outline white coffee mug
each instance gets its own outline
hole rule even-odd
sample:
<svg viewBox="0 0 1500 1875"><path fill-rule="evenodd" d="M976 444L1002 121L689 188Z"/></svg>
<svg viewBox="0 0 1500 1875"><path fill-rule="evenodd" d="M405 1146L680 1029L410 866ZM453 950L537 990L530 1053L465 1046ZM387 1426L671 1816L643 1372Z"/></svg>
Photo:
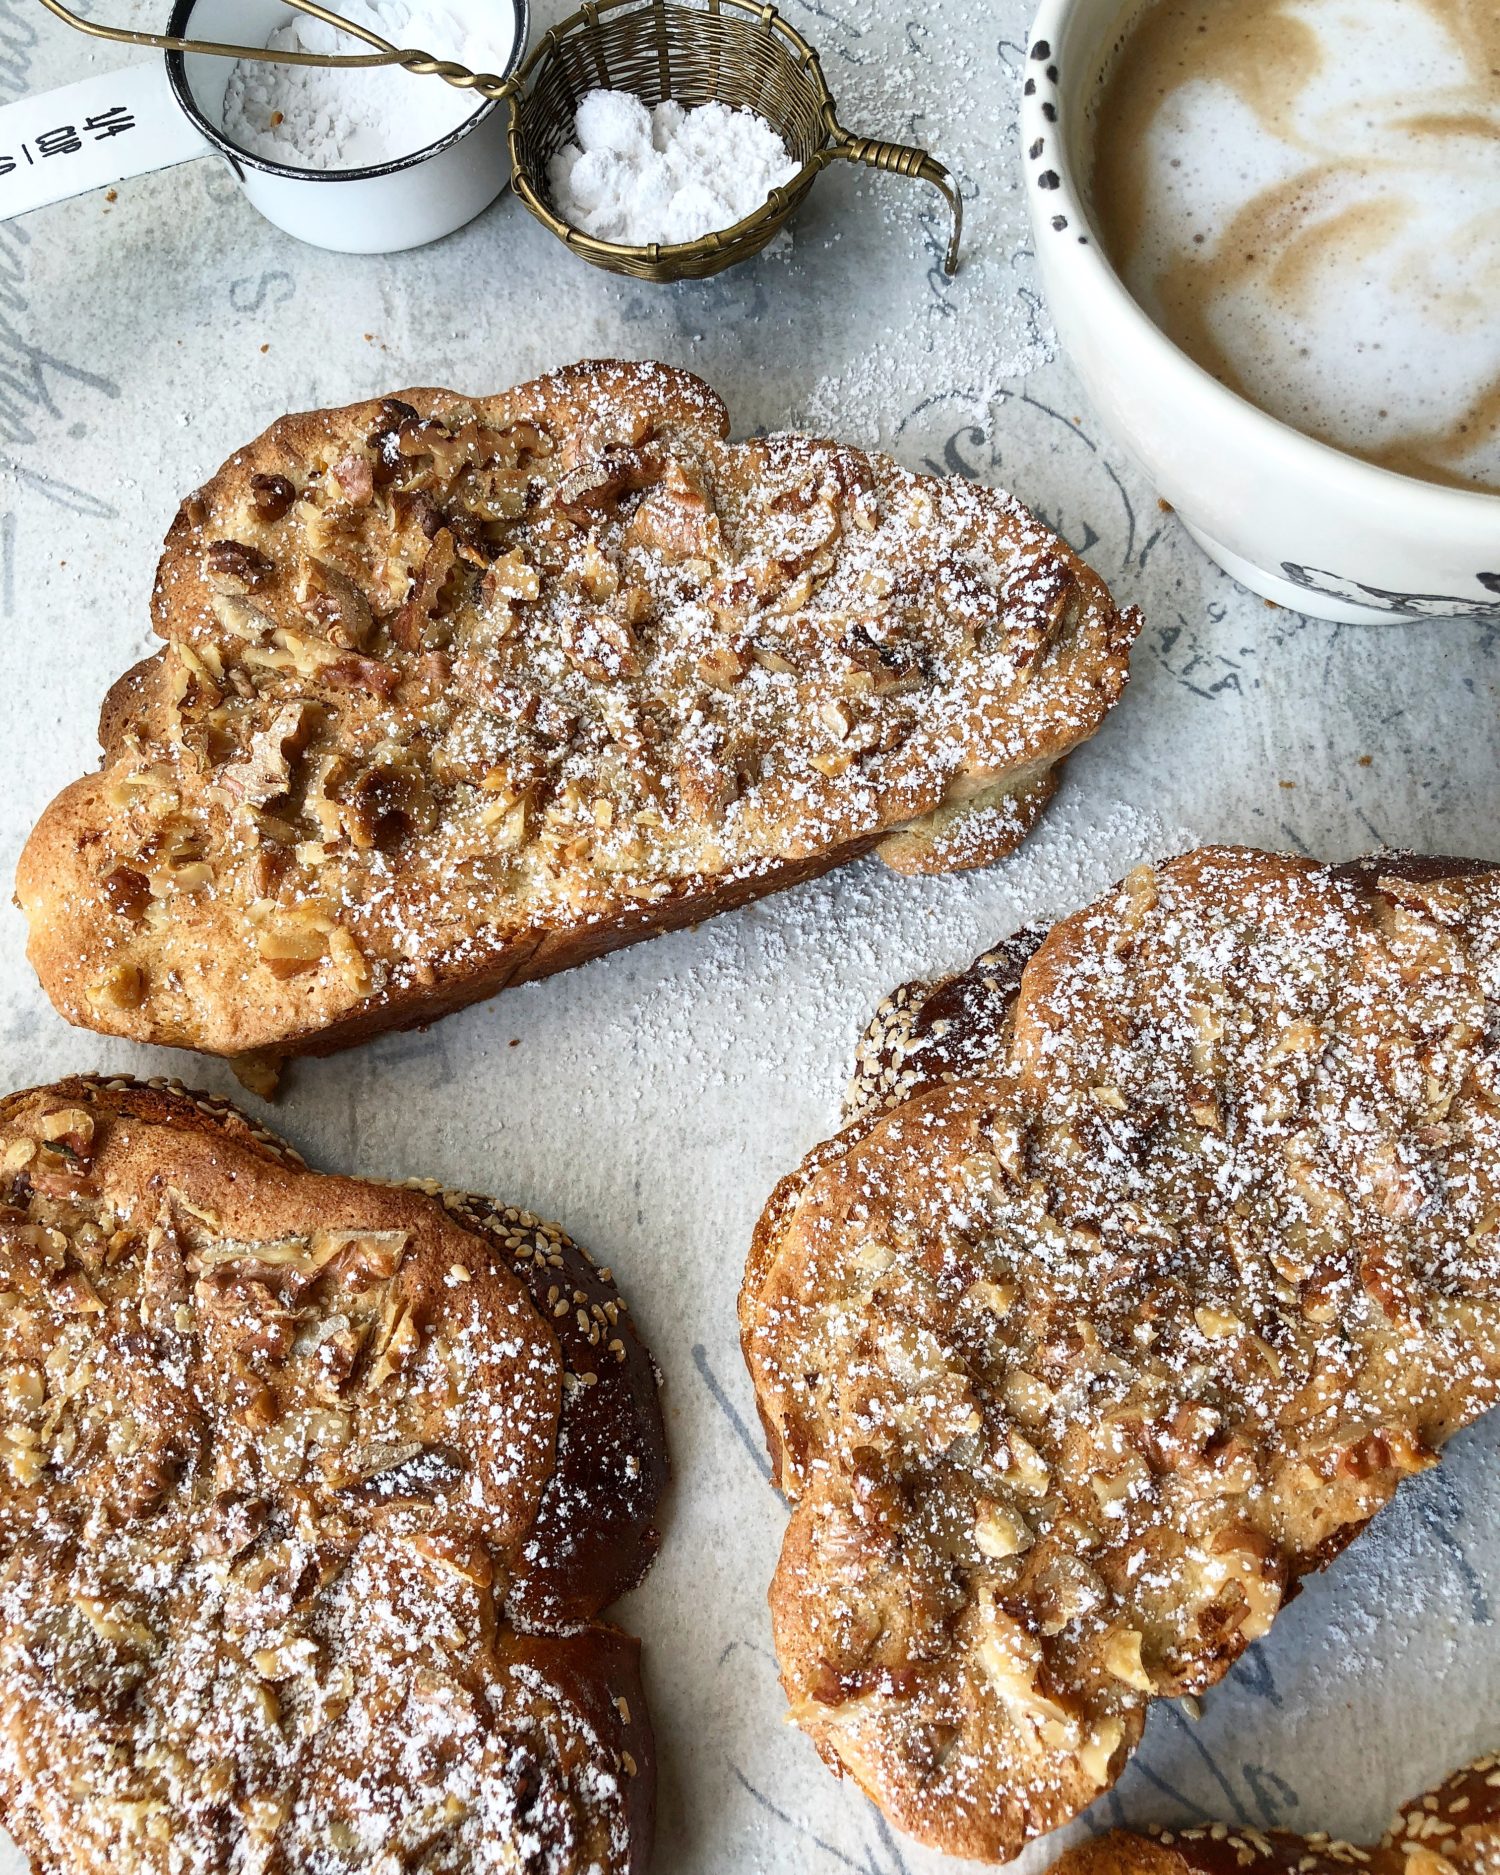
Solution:
<svg viewBox="0 0 1500 1875"><path fill-rule="evenodd" d="M1443 487L1374 466L1293 430L1224 386L1173 344L1130 296L1103 249L1088 206L1093 108L1110 62L1143 0L1043 0L1027 49L1021 116L1026 188L1040 270L1058 334L1106 429L1139 465L1201 546L1243 586L1294 610L1347 623L1467 615L1500 620L1500 495Z"/></svg>

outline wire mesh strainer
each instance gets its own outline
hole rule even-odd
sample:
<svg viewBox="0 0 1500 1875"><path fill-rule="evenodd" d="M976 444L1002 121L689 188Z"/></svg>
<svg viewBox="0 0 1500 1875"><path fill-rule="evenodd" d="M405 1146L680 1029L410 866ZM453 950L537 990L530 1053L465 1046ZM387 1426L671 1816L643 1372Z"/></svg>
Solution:
<svg viewBox="0 0 1500 1875"><path fill-rule="evenodd" d="M509 143L515 191L531 212L578 256L612 271L661 282L708 276L756 253L784 226L824 167L846 160L928 182L942 193L951 215L943 266L956 271L962 224L962 199L948 171L922 148L852 134L843 127L815 50L772 6L751 0L592 0L547 32L512 78L478 72L415 48L400 48L313 0L287 0L290 6L346 31L375 49L370 53L336 56L288 53L116 28L81 18L59 0L41 0L48 10L90 36L187 52L297 63L352 66L392 64L510 104ZM713 101L756 111L780 133L800 170L788 184L773 190L762 207L732 226L686 243L634 246L603 241L569 225L554 212L545 186L549 161L572 136L578 102L595 87L631 91L650 107L670 97L687 108Z"/></svg>
<svg viewBox="0 0 1500 1875"><path fill-rule="evenodd" d="M659 281L708 276L757 252L783 227L823 168L841 159L928 181L945 196L951 216L945 271L956 271L963 205L948 171L922 148L852 135L842 127L815 50L773 7L748 0L707 0L699 6L675 0L592 0L543 36L512 82L510 140L514 188L531 212L582 257L612 271ZM562 221L550 204L544 185L549 161L571 138L577 105L586 92L597 87L631 91L652 106L670 97L687 108L713 101L758 112L781 134L800 172L750 215L731 227L682 244L629 246L596 239Z"/></svg>

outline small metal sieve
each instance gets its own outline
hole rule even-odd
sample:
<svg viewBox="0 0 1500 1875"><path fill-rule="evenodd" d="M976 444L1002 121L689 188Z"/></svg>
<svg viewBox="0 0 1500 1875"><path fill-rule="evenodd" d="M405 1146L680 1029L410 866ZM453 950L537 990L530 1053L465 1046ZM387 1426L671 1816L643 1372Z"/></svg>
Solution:
<svg viewBox="0 0 1500 1875"><path fill-rule="evenodd" d="M929 182L943 194L951 215L944 269L951 275L957 268L962 219L962 200L947 170L922 148L853 135L842 127L815 49L772 7L749 0L708 0L701 6L674 0L594 0L544 35L507 88L511 103L510 142L514 188L531 212L584 259L613 271L659 281L708 276L757 252L783 227L822 170L834 161L850 161ZM596 87L630 91L652 106L670 97L687 108L710 102L752 109L777 129L800 168L796 176L743 221L689 243L630 246L599 240L568 225L551 208L543 187L549 161L572 136L574 115L583 94Z"/></svg>
<svg viewBox="0 0 1500 1875"><path fill-rule="evenodd" d="M474 71L415 48L396 48L378 34L310 0L287 0L287 4L369 44L371 53L335 56L273 52L253 47L110 27L78 16L59 0L41 0L51 13L89 36L181 53L338 66L398 65L417 76L432 76L510 107L508 138L515 190L530 211L582 259L612 271L661 282L708 276L758 252L784 226L823 169L840 160L926 181L943 195L951 217L943 265L950 275L957 269L962 223L962 199L947 169L922 148L852 134L842 126L816 51L771 5L736 0L591 0L545 35L512 77ZM777 129L800 168L796 176L743 221L690 242L633 246L599 240L561 220L546 197L548 161L571 139L578 102L595 87L631 91L651 106L670 98L687 108L710 102L752 109Z"/></svg>

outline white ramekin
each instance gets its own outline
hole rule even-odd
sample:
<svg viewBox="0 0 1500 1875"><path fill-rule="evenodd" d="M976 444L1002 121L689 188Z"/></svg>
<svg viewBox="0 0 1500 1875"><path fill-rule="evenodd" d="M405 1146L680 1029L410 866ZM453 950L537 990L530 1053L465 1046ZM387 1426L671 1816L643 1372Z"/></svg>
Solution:
<svg viewBox="0 0 1500 1875"><path fill-rule="evenodd" d="M249 200L268 220L297 238L323 248L352 253L393 252L433 241L467 223L501 194L510 177L506 111L484 99L445 137L394 161L359 169L316 170L274 162L241 148L222 129L224 95L232 66L227 59L173 52L167 55L168 77L178 104L204 137L227 161ZM281 0L176 0L168 28L173 35L264 46L271 32L296 16ZM514 18L514 40L502 76L508 76L525 54L528 0L458 0L456 11L493 21L495 14ZM404 75L392 81L416 86L442 83L437 77ZM352 37L348 49L363 49Z"/></svg>
<svg viewBox="0 0 1500 1875"><path fill-rule="evenodd" d="M1301 612L1345 622L1469 615L1500 620L1500 495L1454 490L1381 469L1298 433L1227 389L1175 346L1137 305L1106 258L1086 203L1093 109L1102 72L1142 0L1043 0L1027 50L1021 121L1026 188L1040 270L1058 334L1106 428L1177 511L1195 539L1233 577L1257 593Z"/></svg>

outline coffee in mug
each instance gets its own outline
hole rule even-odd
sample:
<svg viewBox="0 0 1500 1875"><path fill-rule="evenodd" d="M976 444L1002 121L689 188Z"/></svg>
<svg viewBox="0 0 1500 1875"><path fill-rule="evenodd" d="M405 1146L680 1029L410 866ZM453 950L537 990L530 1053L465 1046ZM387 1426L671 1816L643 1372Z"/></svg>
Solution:
<svg viewBox="0 0 1500 1875"><path fill-rule="evenodd" d="M1126 32L1098 94L1091 181L1095 219L1113 265L1136 300L1179 347L1227 386L1301 431L1398 472L1453 486L1500 490L1500 0L1152 0Z"/></svg>

